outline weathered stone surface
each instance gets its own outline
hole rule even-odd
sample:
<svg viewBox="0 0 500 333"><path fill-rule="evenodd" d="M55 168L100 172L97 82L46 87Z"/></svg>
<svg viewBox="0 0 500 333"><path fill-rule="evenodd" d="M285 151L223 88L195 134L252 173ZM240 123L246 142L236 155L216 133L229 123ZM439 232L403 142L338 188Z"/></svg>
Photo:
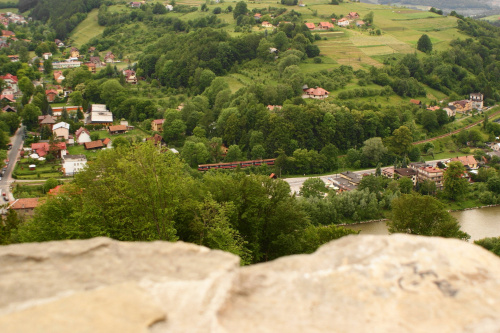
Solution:
<svg viewBox="0 0 500 333"><path fill-rule="evenodd" d="M476 246L457 240L400 235L387 236L349 236L323 246L313 256L294 256L280 259L273 262L242 268L230 296L219 314L220 321L227 331L251 332L409 332L460 332L469 330L483 332L492 327L491 332L498 332L500 323L500 259Z"/></svg>
<svg viewBox="0 0 500 333"><path fill-rule="evenodd" d="M479 247L457 240L399 235L386 236L349 236L324 246L312 255L291 256L267 263L241 268L237 256L184 243L122 243L103 238L81 241L71 241L16 245L0 247L0 332L142 332L354 332L500 332L500 259Z"/></svg>

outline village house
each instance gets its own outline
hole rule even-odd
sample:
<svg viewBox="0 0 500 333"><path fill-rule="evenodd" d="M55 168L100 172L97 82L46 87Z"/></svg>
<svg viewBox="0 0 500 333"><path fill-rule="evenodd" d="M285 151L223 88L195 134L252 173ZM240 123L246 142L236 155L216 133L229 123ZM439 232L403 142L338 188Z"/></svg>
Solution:
<svg viewBox="0 0 500 333"><path fill-rule="evenodd" d="M112 125L108 127L108 130L111 135L118 134L124 134L127 130L127 126L123 125Z"/></svg>
<svg viewBox="0 0 500 333"><path fill-rule="evenodd" d="M84 169L87 163L87 159L85 155L66 155L62 157L63 162L62 165L62 170L65 176L72 176L81 171Z"/></svg>
<svg viewBox="0 0 500 333"><path fill-rule="evenodd" d="M110 111L106 109L106 105L102 104L92 104L90 112L86 119L86 123L89 124L100 124L109 126L113 124L113 115Z"/></svg>
<svg viewBox="0 0 500 333"><path fill-rule="evenodd" d="M282 109L282 106L280 105L267 105L267 109L270 111L274 111L275 109L278 110Z"/></svg>
<svg viewBox="0 0 500 333"><path fill-rule="evenodd" d="M259 13L255 13L257 14L253 14L255 15L253 16L256 21L259 21L261 19L262 15Z"/></svg>
<svg viewBox="0 0 500 333"><path fill-rule="evenodd" d="M358 19L360 18L359 14L356 12L350 12L346 17L349 19L353 20Z"/></svg>
<svg viewBox="0 0 500 333"><path fill-rule="evenodd" d="M430 106L425 109L432 111L435 111L440 109L440 106Z"/></svg>
<svg viewBox="0 0 500 333"><path fill-rule="evenodd" d="M420 100L414 99L410 99L410 103L411 103L418 106L422 106L422 102Z"/></svg>
<svg viewBox="0 0 500 333"><path fill-rule="evenodd" d="M130 84L137 84L137 81L136 72L132 70L128 69L124 70L123 69L123 74L125 77L125 81Z"/></svg>
<svg viewBox="0 0 500 333"><path fill-rule="evenodd" d="M64 122L60 122L56 124L55 124L52 129L53 132L55 137L59 139L63 139L68 140L69 138L70 125L68 123Z"/></svg>
<svg viewBox="0 0 500 333"><path fill-rule="evenodd" d="M65 155L66 155L67 151L67 148L65 142L59 142L55 143L52 147L50 147L48 142L39 142L37 143L32 143L31 146L32 153L36 154L40 157L44 157L48 154L51 149L54 150L56 158L60 158Z"/></svg>
<svg viewBox="0 0 500 333"><path fill-rule="evenodd" d="M469 100L459 100L461 101L456 101L449 103L450 106L454 106L456 111L457 112L461 113L465 113L472 110L472 102Z"/></svg>
<svg viewBox="0 0 500 333"><path fill-rule="evenodd" d="M102 140L103 145L103 149L105 148L110 149L108 148L112 148L112 142L110 138L106 138Z"/></svg>
<svg viewBox="0 0 500 333"><path fill-rule="evenodd" d="M75 133L75 140L78 144L82 145L81 144L87 143L92 141L90 137L90 132L86 129L84 127L80 127Z"/></svg>
<svg viewBox="0 0 500 333"><path fill-rule="evenodd" d="M320 22L317 27L317 28L321 30L325 30L332 29L334 27L332 23L328 22Z"/></svg>
<svg viewBox="0 0 500 333"><path fill-rule="evenodd" d="M337 25L343 27L349 26L350 24L349 20L348 19L344 17L345 18L342 18L337 21Z"/></svg>
<svg viewBox="0 0 500 333"><path fill-rule="evenodd" d="M1 37L5 39L6 39L10 38L15 37L15 33L11 31L7 30L1 30L2 35Z"/></svg>
<svg viewBox="0 0 500 333"><path fill-rule="evenodd" d="M85 150L91 150L100 149L104 148L103 142L100 140L95 140L97 141L85 142L84 145Z"/></svg>
<svg viewBox="0 0 500 333"><path fill-rule="evenodd" d="M70 52L70 58L73 58L78 59L80 57L79 50L75 47L71 47Z"/></svg>
<svg viewBox="0 0 500 333"><path fill-rule="evenodd" d="M471 93L469 97L469 98L471 102L472 106L471 106L473 109L482 110L483 106L483 98L484 98L483 94L479 93Z"/></svg>
<svg viewBox="0 0 500 333"><path fill-rule="evenodd" d="M4 112L17 112L17 110L14 106L8 105L7 105L3 107L2 110Z"/></svg>
<svg viewBox="0 0 500 333"><path fill-rule="evenodd" d="M53 89L50 89L45 91L47 101L50 103L54 102L58 95L57 91Z"/></svg>
<svg viewBox="0 0 500 333"><path fill-rule="evenodd" d="M8 208L13 210L17 213L19 217L24 218L33 216L34 212L34 209L38 206L39 200L39 198L22 198L20 199L16 199L13 203L12 202Z"/></svg>
<svg viewBox="0 0 500 333"><path fill-rule="evenodd" d="M464 165L466 169L477 169L478 167L478 163L476 159L475 159L473 155L470 155L466 156L458 156L454 158L452 158L446 163L458 161Z"/></svg>
<svg viewBox="0 0 500 333"><path fill-rule="evenodd" d="M166 143L162 137L162 136L157 133L155 133L153 137L150 137L146 138L146 141L151 141L153 142L155 146L166 146Z"/></svg>
<svg viewBox="0 0 500 333"><path fill-rule="evenodd" d="M95 64L90 62L88 62L84 63L84 64L92 74L98 73L97 72L96 66Z"/></svg>
<svg viewBox="0 0 500 333"><path fill-rule="evenodd" d="M7 56L11 62L18 62L19 60L19 55L9 55Z"/></svg>
<svg viewBox="0 0 500 333"><path fill-rule="evenodd" d="M4 81L5 87L3 91L2 90L2 94L10 94L14 95L19 92L18 81L18 77L13 75L9 73L3 76L0 76L0 79Z"/></svg>
<svg viewBox="0 0 500 333"><path fill-rule="evenodd" d="M304 88L302 98L325 99L328 98L329 94L329 92L322 88L318 87L315 88L311 88L305 89Z"/></svg>
<svg viewBox="0 0 500 333"><path fill-rule="evenodd" d="M3 94L3 92L0 96L0 99L1 105L6 105L10 103L14 103L15 102L15 98L13 94Z"/></svg>
<svg viewBox="0 0 500 333"><path fill-rule="evenodd" d="M60 48L65 47L65 45L61 40L57 39L54 40L54 41L56 45L56 46Z"/></svg>
<svg viewBox="0 0 500 333"><path fill-rule="evenodd" d="M444 107L443 110L447 112L448 117L452 117L456 115L456 109L455 107L451 105L451 106Z"/></svg>
<svg viewBox="0 0 500 333"><path fill-rule="evenodd" d="M43 116L39 116L38 118L38 122L40 127L44 126L48 126L52 132L53 127L56 122L56 120L53 116L49 115L45 115Z"/></svg>
<svg viewBox="0 0 500 333"><path fill-rule="evenodd" d="M152 121L151 125L152 131L158 132L162 132L163 131L163 127L162 127L165 120L166 119L156 119Z"/></svg>
<svg viewBox="0 0 500 333"><path fill-rule="evenodd" d="M108 51L105 56L104 58L104 62L107 63L114 63L115 57L115 55L110 51Z"/></svg>
<svg viewBox="0 0 500 333"><path fill-rule="evenodd" d="M310 30L315 30L316 27L314 23L305 23L306 27Z"/></svg>
<svg viewBox="0 0 500 333"><path fill-rule="evenodd" d="M389 168L382 169L381 172L382 176L384 176L390 179L394 179L395 176L394 175L395 168L393 167L387 167Z"/></svg>
<svg viewBox="0 0 500 333"><path fill-rule="evenodd" d="M174 9L173 5L169 4L165 5L166 9L170 11L173 11Z"/></svg>
<svg viewBox="0 0 500 333"><path fill-rule="evenodd" d="M141 2L130 2L130 7L133 8L140 8L141 4Z"/></svg>
<svg viewBox="0 0 500 333"><path fill-rule="evenodd" d="M274 27L271 23L267 21L263 21L261 26L265 28L272 28Z"/></svg>
<svg viewBox="0 0 500 333"><path fill-rule="evenodd" d="M56 70L54 70L53 73L53 77L56 82L56 83L61 84L65 78L62 73L62 71Z"/></svg>
<svg viewBox="0 0 500 333"><path fill-rule="evenodd" d="M356 25L357 27L361 27L365 25L367 23L363 22L365 21L359 20L357 22L356 20Z"/></svg>
<svg viewBox="0 0 500 333"><path fill-rule="evenodd" d="M442 190L443 188L443 179L444 171L440 169L429 166L425 167L422 167L417 170L417 181L419 182L430 181L434 183L435 183L437 191L438 190Z"/></svg>
<svg viewBox="0 0 500 333"><path fill-rule="evenodd" d="M403 178L405 177L411 179L413 183L413 186L416 186L417 182L417 176L418 172L416 170L409 168L400 168L398 169L394 169L394 178L397 179Z"/></svg>
<svg viewBox="0 0 500 333"><path fill-rule="evenodd" d="M43 53L42 56L44 60L48 60L51 56L52 58L52 53L48 52L50 53Z"/></svg>

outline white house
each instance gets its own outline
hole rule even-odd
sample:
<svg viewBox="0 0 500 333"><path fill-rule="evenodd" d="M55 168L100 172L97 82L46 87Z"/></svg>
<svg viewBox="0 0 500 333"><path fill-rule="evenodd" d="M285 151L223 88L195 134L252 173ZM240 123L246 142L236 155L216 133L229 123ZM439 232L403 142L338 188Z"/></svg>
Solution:
<svg viewBox="0 0 500 333"><path fill-rule="evenodd" d="M87 142L91 142L90 134L88 130L82 127L80 127L75 133L75 139L78 144L83 144Z"/></svg>
<svg viewBox="0 0 500 333"><path fill-rule="evenodd" d="M62 157L63 161L63 166L64 174L67 176L72 176L77 173L83 170L87 164L87 160L85 155L65 155Z"/></svg>
<svg viewBox="0 0 500 333"><path fill-rule="evenodd" d="M70 125L68 123L64 122L60 122L56 124L55 124L52 129L54 134L56 138L63 138L66 140L68 140L69 136Z"/></svg>

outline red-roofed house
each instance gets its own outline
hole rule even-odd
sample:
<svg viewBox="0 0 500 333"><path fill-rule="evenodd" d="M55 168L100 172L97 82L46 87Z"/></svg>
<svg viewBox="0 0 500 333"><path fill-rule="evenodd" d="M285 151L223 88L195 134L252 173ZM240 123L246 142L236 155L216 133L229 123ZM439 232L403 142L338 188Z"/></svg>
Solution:
<svg viewBox="0 0 500 333"><path fill-rule="evenodd" d="M422 102L419 100L414 99L410 99L410 103L420 106L422 105Z"/></svg>
<svg viewBox="0 0 500 333"><path fill-rule="evenodd" d="M122 134L126 132L127 130L127 126L123 125L112 125L108 127L108 130L110 134Z"/></svg>
<svg viewBox="0 0 500 333"><path fill-rule="evenodd" d="M261 25L262 27L269 28L273 28L273 26L270 22L266 21L263 21Z"/></svg>
<svg viewBox="0 0 500 333"><path fill-rule="evenodd" d="M314 23L305 23L306 27L310 30L314 30L316 26L315 25Z"/></svg>
<svg viewBox="0 0 500 333"><path fill-rule="evenodd" d="M18 77L13 75L9 73L1 77L0 75L0 77L4 82L6 86L3 92L1 93L6 94L14 94L18 92L19 91L18 84ZM11 91L12 92L7 92L7 91Z"/></svg>
<svg viewBox="0 0 500 333"><path fill-rule="evenodd" d="M427 180L435 183L436 185L436 189L438 190L442 190L443 188L443 178L444 172L443 170L432 167L422 167L417 170L417 179L419 183L423 182Z"/></svg>
<svg viewBox="0 0 500 333"><path fill-rule="evenodd" d="M100 140L96 140L98 141L93 141L84 143L84 146L86 150L97 149L102 149L104 146L102 141Z"/></svg>
<svg viewBox="0 0 500 333"><path fill-rule="evenodd" d="M318 29L325 30L326 30L330 29L334 27L332 23L330 22L320 22L318 25Z"/></svg>
<svg viewBox="0 0 500 333"><path fill-rule="evenodd" d="M137 81L136 72L132 70L126 69L128 70L123 70L123 73L125 77L126 82L132 84L137 84Z"/></svg>
<svg viewBox="0 0 500 333"><path fill-rule="evenodd" d="M258 13L257 12L254 16L255 21L256 20L260 20L262 16L262 14Z"/></svg>
<svg viewBox="0 0 500 333"><path fill-rule="evenodd" d="M348 19L358 19L360 17L358 13L356 12L350 12L347 16Z"/></svg>
<svg viewBox="0 0 500 333"><path fill-rule="evenodd" d="M152 131L161 132L163 131L163 128L162 128L164 121L164 119L155 119L157 120L153 120L151 124L152 130Z"/></svg>
<svg viewBox="0 0 500 333"><path fill-rule="evenodd" d="M470 169L477 169L478 165L477 161L472 154L468 156L462 156L453 158L449 160L449 162L453 162L456 161L460 162L466 167Z"/></svg>
<svg viewBox="0 0 500 333"><path fill-rule="evenodd" d="M53 89L50 89L45 91L47 100L50 103L54 102L58 95L57 91Z"/></svg>
<svg viewBox="0 0 500 333"><path fill-rule="evenodd" d="M60 84L65 78L62 73L62 71L56 70L53 71L53 76L55 81Z"/></svg>
<svg viewBox="0 0 500 333"><path fill-rule="evenodd" d="M32 151L32 152L37 154L41 157L43 157L47 155L52 148L55 152L56 157L60 158L61 156L66 155L66 144L63 142L59 142L55 143L53 147L51 148L47 142L42 142L44 143L32 143L31 147Z"/></svg>
<svg viewBox="0 0 500 333"><path fill-rule="evenodd" d="M329 93L329 92L322 88L318 87L314 88L312 88L304 89L304 93L302 96L302 98L325 99L328 97Z"/></svg>
<svg viewBox="0 0 500 333"><path fill-rule="evenodd" d="M34 212L34 209L38 206L39 200L39 198L22 198L14 201L7 209L11 209L15 210L18 215L24 217L28 216L32 216Z"/></svg>
<svg viewBox="0 0 500 333"><path fill-rule="evenodd" d="M10 37L14 37L15 35L15 33L11 31L5 30L1 30L2 34L2 37L8 38Z"/></svg>
<svg viewBox="0 0 500 333"><path fill-rule="evenodd" d="M112 148L112 142L110 138L106 138L102 140L103 146L105 146L107 148Z"/></svg>

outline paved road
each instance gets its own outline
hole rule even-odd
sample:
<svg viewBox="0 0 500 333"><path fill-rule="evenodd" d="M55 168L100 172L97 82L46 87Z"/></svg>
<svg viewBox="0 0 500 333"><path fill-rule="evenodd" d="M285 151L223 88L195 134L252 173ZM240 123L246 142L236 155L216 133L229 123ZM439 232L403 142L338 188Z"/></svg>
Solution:
<svg viewBox="0 0 500 333"><path fill-rule="evenodd" d="M22 149L23 144L23 140L24 126L21 126L14 135L15 136L11 137L12 149L8 151L7 157L9 160L6 170L0 181L0 189L5 192L6 192L10 200L14 200L14 198L10 192L9 185L15 180L11 176L13 171L19 155L20 149ZM0 199L0 204L4 203L2 199Z"/></svg>
<svg viewBox="0 0 500 333"><path fill-rule="evenodd" d="M315 177L303 176L305 177L289 178L282 179L289 183L291 189L291 193L298 193L303 183L306 179L313 178L317 178ZM322 176L317 177L321 179L326 183L329 183L327 178L337 178L341 176L337 173L328 175ZM364 170L355 171L354 173L362 175L363 174L374 174L376 169L366 169ZM449 159L439 159L441 160L426 161L426 163L435 166L439 161L443 162ZM385 168L387 167L382 167Z"/></svg>

